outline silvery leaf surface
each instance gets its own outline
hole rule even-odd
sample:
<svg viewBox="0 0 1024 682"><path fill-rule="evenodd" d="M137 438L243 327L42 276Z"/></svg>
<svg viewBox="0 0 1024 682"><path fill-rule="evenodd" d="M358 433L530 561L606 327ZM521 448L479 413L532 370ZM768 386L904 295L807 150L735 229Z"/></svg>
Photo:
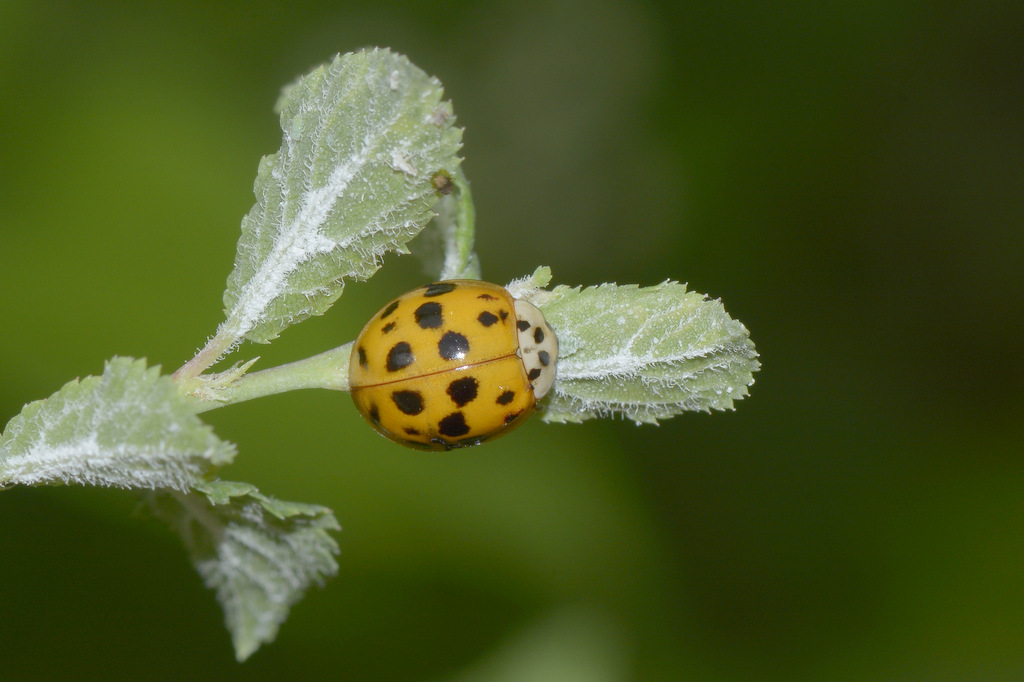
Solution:
<svg viewBox="0 0 1024 682"><path fill-rule="evenodd" d="M220 332L234 338L267 343L291 324L325 312L341 294L346 279L366 279L375 272L387 252L405 252L405 244L433 218L432 206L439 200L438 174L456 172L462 130L455 127L451 104L442 100L442 85L402 56L383 49L345 54L305 76L284 92L279 106L283 140L280 151L261 160L254 190L257 202L243 220L235 263L224 297L226 319Z"/></svg>
<svg viewBox="0 0 1024 682"><path fill-rule="evenodd" d="M219 439L193 412L191 402L181 396L170 377L160 375L159 367L147 368L145 361L117 356L106 363L103 374L69 382L49 398L30 403L8 423L0 439L0 486L58 484L98 485L138 489L161 488L187 490L213 468L230 463L236 453L233 444Z"/></svg>
<svg viewBox="0 0 1024 682"><path fill-rule="evenodd" d="M608 284L581 289L562 286L541 294L536 301L560 340L556 380L550 395L540 405L543 420L554 422L578 422L596 417L619 416L641 423L652 423L684 412L732 409L734 402L746 396L760 362L745 325L729 316L721 302L687 290L685 285L669 281L649 287Z"/></svg>
<svg viewBox="0 0 1024 682"><path fill-rule="evenodd" d="M150 508L182 537L197 570L208 587L214 590L222 607L238 660L245 660L263 644L273 641L292 607L312 585L320 585L339 570L335 558L340 548L329 532L340 528L331 510L321 506L279 500L262 494L251 484L216 480L200 484L190 493L159 491L149 497Z"/></svg>

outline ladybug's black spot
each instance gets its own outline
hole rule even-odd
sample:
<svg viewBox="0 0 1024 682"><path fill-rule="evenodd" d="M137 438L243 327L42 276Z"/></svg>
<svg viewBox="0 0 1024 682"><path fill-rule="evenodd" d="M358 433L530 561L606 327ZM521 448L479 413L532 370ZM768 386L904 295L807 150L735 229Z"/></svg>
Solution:
<svg viewBox="0 0 1024 682"><path fill-rule="evenodd" d="M438 283L433 283L427 286L423 295L426 297L432 297L444 294L449 293L455 289L457 285L450 282L436 282Z"/></svg>
<svg viewBox="0 0 1024 682"><path fill-rule="evenodd" d="M368 411L368 416L373 424L379 426L380 424L380 418L378 406L374 403L372 403Z"/></svg>
<svg viewBox="0 0 1024 682"><path fill-rule="evenodd" d="M476 399L478 391L478 382L474 377L468 376L452 381L449 385L446 391L453 401L460 407Z"/></svg>
<svg viewBox="0 0 1024 682"><path fill-rule="evenodd" d="M404 427L404 432L406 435L415 436L420 435L420 431L414 428L410 427L406 427L405 429Z"/></svg>
<svg viewBox="0 0 1024 682"><path fill-rule="evenodd" d="M542 343L544 339L544 332L540 327L536 327L534 334L534 341L538 344ZM547 364L546 362L543 364Z"/></svg>
<svg viewBox="0 0 1024 682"><path fill-rule="evenodd" d="M505 310L500 310L499 313L501 320L503 320L507 319L509 313Z"/></svg>
<svg viewBox="0 0 1024 682"><path fill-rule="evenodd" d="M400 411L408 415L413 416L422 412L424 408L423 396L418 392L406 390L392 392L391 398Z"/></svg>
<svg viewBox="0 0 1024 682"><path fill-rule="evenodd" d="M497 300L497 298L496 297L488 293L478 294L478 298L484 300Z"/></svg>
<svg viewBox="0 0 1024 682"><path fill-rule="evenodd" d="M438 432L442 435L450 437L458 437L467 434L470 430L468 425L466 424L464 415L460 412L455 412L440 420L438 424Z"/></svg>
<svg viewBox="0 0 1024 682"><path fill-rule="evenodd" d="M507 414L504 421L504 423L506 426L522 415L522 411L517 411L519 412L511 413Z"/></svg>
<svg viewBox="0 0 1024 682"><path fill-rule="evenodd" d="M510 390L507 390L500 395L496 400L497 404L503 405L507 405L514 399L515 395L514 391Z"/></svg>
<svg viewBox="0 0 1024 682"><path fill-rule="evenodd" d="M467 338L463 335L453 331L449 331L443 335L438 343L438 349L441 357L448 360L462 360L469 351L469 343Z"/></svg>
<svg viewBox="0 0 1024 682"><path fill-rule="evenodd" d="M436 302L429 302L421 305L415 310L414 315L417 324L423 329L441 328L443 321L441 304Z"/></svg>
<svg viewBox="0 0 1024 682"><path fill-rule="evenodd" d="M538 358L541 363L545 367L549 365L550 359L550 354L546 351L542 350L538 352Z"/></svg>
<svg viewBox="0 0 1024 682"><path fill-rule="evenodd" d="M361 346L359 346L357 351L358 355L358 362L360 366L364 369L368 368L368 363L365 348Z"/></svg>
<svg viewBox="0 0 1024 682"><path fill-rule="evenodd" d="M388 372L395 372L412 364L415 360L410 344L406 342L400 342L393 346L388 353L386 361L386 368Z"/></svg>
<svg viewBox="0 0 1024 682"><path fill-rule="evenodd" d="M536 380L540 376L543 371L539 368L535 368L530 370L528 374L528 378L532 381Z"/></svg>
<svg viewBox="0 0 1024 682"><path fill-rule="evenodd" d="M400 302L396 300L391 303L382 311L380 315L380 319L384 319L393 313L398 307Z"/></svg>
<svg viewBox="0 0 1024 682"><path fill-rule="evenodd" d="M396 323L393 321L386 324L381 330L382 334L386 334L390 332L396 327Z"/></svg>
<svg viewBox="0 0 1024 682"><path fill-rule="evenodd" d="M487 311L483 311L477 318L480 323L485 327L489 327L498 321L498 317L492 313Z"/></svg>
<svg viewBox="0 0 1024 682"><path fill-rule="evenodd" d="M517 327L519 331L525 331L529 329L531 325L528 321L524 320L517 320Z"/></svg>

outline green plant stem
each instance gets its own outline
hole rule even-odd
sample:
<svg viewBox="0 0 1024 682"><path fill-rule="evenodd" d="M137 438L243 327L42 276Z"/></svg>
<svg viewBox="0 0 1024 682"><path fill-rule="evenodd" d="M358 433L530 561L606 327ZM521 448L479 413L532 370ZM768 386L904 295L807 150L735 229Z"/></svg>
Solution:
<svg viewBox="0 0 1024 682"><path fill-rule="evenodd" d="M294 390L313 388L348 391L348 367L352 344L350 343L312 357L248 374L244 373L245 368L227 371L219 374L199 376L179 381L180 389L195 401L194 412L200 413L227 405Z"/></svg>
<svg viewBox="0 0 1024 682"><path fill-rule="evenodd" d="M456 170L454 180L458 194L458 208L457 212L455 241L459 254L459 259L466 276L480 278L480 270L479 263L474 256L473 251L475 239L475 209L468 181L460 165Z"/></svg>

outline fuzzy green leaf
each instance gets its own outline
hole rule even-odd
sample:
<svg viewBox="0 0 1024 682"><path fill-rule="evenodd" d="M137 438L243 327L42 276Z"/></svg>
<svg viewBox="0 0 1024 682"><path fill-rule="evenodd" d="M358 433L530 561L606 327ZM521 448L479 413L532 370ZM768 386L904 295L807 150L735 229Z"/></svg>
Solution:
<svg viewBox="0 0 1024 682"><path fill-rule="evenodd" d="M266 343L291 324L325 312L341 294L345 279L366 279L376 271L385 252L406 250L405 244L421 230L434 215L431 209L440 196L435 180L440 172L456 172L462 130L453 126L454 116L450 103L441 101L442 85L399 54L377 49L343 55L300 79L285 92L279 105L283 142L279 151L262 159L254 188L257 202L243 220L236 258L224 297L226 317L219 334Z"/></svg>
<svg viewBox="0 0 1024 682"><path fill-rule="evenodd" d="M325 579L336 574L338 545L329 532L340 528L331 510L320 506L282 501L260 494L254 486L244 483L214 481L199 484L192 494L157 492L150 496L150 508L180 534L189 550L194 564L207 586L215 591L225 613L225 620L239 661L245 660L263 644L272 642L292 607L312 584L322 585Z"/></svg>
<svg viewBox="0 0 1024 682"><path fill-rule="evenodd" d="M111 486L127 488L169 488L186 491L213 467L230 463L235 454L234 445L220 440L194 413L190 402L180 395L172 379L160 375L159 367L147 368L144 360L119 357L106 362L103 374L69 382L50 398L30 403L9 422L0 440L0 488L12 485L74 484Z"/></svg>
<svg viewBox="0 0 1024 682"><path fill-rule="evenodd" d="M583 289L560 286L549 293L543 292L535 299L560 339L556 382L548 400L540 405L544 420L554 422L577 422L596 417L621 416L642 423L653 423L686 411L709 411L713 409L732 409L734 401L746 396L760 365L747 328L727 314L721 302L687 290L684 284L669 282L650 287L604 285Z"/></svg>

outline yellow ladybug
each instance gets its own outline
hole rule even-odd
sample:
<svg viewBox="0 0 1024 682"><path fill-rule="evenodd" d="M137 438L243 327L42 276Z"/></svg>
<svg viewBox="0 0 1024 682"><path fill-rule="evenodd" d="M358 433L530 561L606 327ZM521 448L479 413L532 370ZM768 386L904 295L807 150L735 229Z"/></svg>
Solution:
<svg viewBox="0 0 1024 682"><path fill-rule="evenodd" d="M393 300L372 317L353 344L349 375L350 390L358 410L377 431L397 443L421 449L442 450L475 445L515 428L531 414L537 402L553 386L558 347L557 339L540 310L524 300L515 300L502 286L473 280L452 280L433 283L413 290Z"/></svg>

